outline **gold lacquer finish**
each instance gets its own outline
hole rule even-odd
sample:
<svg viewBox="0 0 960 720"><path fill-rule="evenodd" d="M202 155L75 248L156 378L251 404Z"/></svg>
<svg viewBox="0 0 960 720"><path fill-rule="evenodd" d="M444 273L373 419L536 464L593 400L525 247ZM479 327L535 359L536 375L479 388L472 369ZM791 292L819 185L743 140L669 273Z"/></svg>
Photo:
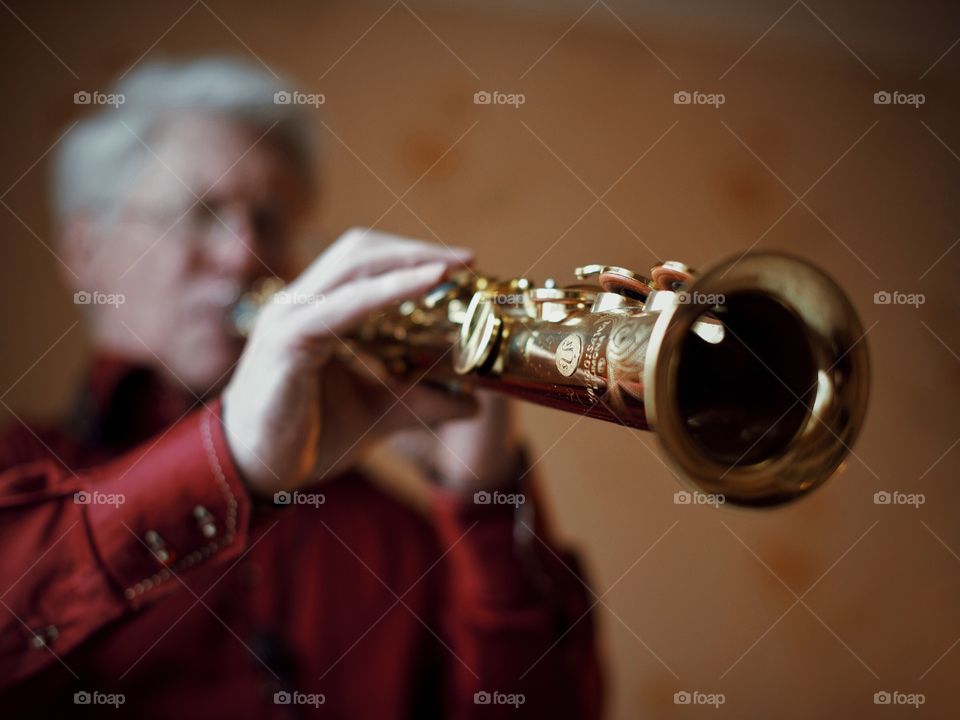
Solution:
<svg viewBox="0 0 960 720"><path fill-rule="evenodd" d="M655 430L677 473L700 491L723 494L729 503L764 507L793 500L827 480L844 461L864 419L869 385L868 355L859 318L841 288L818 268L799 258L765 251L726 260L699 274L675 260L658 263L648 277L616 266L590 265L575 269L578 283L561 287L550 279L538 286L526 278L503 280L461 271L423 296L369 317L349 341L382 359L389 370L446 385L472 385L501 391L524 400L636 428Z"/></svg>

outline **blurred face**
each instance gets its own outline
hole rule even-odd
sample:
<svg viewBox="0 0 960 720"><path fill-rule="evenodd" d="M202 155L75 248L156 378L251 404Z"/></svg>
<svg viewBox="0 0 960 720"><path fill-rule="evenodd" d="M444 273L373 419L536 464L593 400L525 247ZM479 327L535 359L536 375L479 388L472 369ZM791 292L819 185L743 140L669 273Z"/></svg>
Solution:
<svg viewBox="0 0 960 720"><path fill-rule="evenodd" d="M225 381L242 348L242 341L231 335L227 323L233 300L257 278L270 275L289 276L293 269L292 230L306 203L301 180L288 156L260 132L217 117L192 116L173 121L160 135L148 141L151 151L145 167L120 200L119 209L105 221L92 221L83 233L67 228L66 238L84 236L80 243L85 249L71 265L81 278L81 289L124 295L123 304L90 305L96 342L114 352L148 364L173 375L200 394Z"/></svg>

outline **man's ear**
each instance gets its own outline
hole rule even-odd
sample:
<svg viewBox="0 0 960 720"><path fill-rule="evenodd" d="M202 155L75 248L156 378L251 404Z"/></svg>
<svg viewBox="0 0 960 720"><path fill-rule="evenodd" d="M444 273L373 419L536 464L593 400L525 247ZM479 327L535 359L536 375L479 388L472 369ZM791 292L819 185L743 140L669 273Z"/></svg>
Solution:
<svg viewBox="0 0 960 720"><path fill-rule="evenodd" d="M97 223L93 212L79 209L60 221L57 231L57 253L62 262L58 264L62 278L66 285L75 290L81 290L98 287L98 268L97 257L100 245L96 230Z"/></svg>

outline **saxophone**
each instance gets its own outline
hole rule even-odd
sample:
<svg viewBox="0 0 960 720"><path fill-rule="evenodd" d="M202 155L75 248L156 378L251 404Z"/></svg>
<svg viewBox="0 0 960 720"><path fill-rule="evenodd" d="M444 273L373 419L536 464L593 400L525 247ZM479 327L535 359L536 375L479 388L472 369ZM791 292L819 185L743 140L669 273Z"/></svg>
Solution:
<svg viewBox="0 0 960 720"><path fill-rule="evenodd" d="M853 306L841 288L820 269L801 258L775 252L754 252L722 261L701 274L675 260L657 263L648 277L617 266L589 265L575 269L576 283L560 286L552 279L538 285L526 277L499 279L463 269L418 298L406 300L368 317L346 342L379 358L391 373L449 387L481 387L502 392L526 401L638 429L655 431L674 471L697 491L723 496L725 502L754 507L778 505L801 497L831 477L843 464L864 420L869 386L869 364L863 329ZM248 333L259 306L282 286L271 278L239 301L232 318L239 334Z"/></svg>

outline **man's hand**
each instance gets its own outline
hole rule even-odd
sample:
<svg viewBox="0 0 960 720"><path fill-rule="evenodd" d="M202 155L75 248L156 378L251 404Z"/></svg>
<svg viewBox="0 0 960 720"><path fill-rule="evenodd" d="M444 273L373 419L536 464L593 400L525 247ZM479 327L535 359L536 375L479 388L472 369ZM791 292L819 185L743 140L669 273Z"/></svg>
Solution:
<svg viewBox="0 0 960 720"><path fill-rule="evenodd" d="M359 362L346 363L333 354L344 338L369 314L394 302L419 295L439 282L450 269L459 269L473 259L469 249L453 249L368 230L351 230L342 236L287 288L290 304L271 303L263 309L236 371L224 392L224 420L227 440L234 458L252 493L268 496L279 490L292 490L344 470L354 463L367 442L401 429L434 424L475 413L477 403L469 397L459 397L420 387L411 388L358 370Z"/></svg>
<svg viewBox="0 0 960 720"><path fill-rule="evenodd" d="M445 422L434 431L420 427L398 433L390 442L391 448L421 466L433 471L438 481L446 487L462 494L471 494L478 490L492 490L516 481L521 470L521 442L515 431L513 419L513 403L503 396L480 390L475 394L479 411L472 417ZM413 392L420 392L422 388L415 388ZM424 403L429 404L429 398L424 398Z"/></svg>

